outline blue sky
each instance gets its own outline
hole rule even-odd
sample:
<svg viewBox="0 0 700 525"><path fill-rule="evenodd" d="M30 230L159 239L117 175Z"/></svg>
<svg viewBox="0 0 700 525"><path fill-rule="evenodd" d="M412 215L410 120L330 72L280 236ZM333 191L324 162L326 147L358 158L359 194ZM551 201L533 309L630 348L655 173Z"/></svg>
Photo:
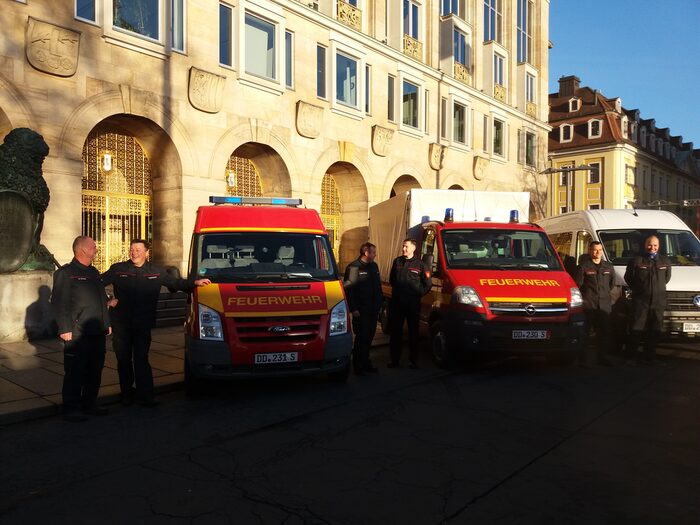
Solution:
<svg viewBox="0 0 700 525"><path fill-rule="evenodd" d="M561 76L575 75L580 78L582 86L598 89L607 97L620 97L626 109L639 109L642 119L654 118L658 127L669 127L672 135L681 135L685 142L692 141L695 149L700 148L700 0L550 0L550 39L554 46L549 55L549 93L558 91L558 80Z"/></svg>

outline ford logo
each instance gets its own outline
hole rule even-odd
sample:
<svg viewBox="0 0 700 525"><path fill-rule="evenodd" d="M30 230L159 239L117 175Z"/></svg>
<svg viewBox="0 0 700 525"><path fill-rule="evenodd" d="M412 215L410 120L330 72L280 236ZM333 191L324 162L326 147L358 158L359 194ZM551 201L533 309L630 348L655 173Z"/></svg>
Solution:
<svg viewBox="0 0 700 525"><path fill-rule="evenodd" d="M528 316L532 316L536 314L537 311L533 304L529 304L525 307L525 311Z"/></svg>
<svg viewBox="0 0 700 525"><path fill-rule="evenodd" d="M290 326L285 326L280 325L276 326L273 326L269 328L268 329L269 332L276 333L286 333L290 331Z"/></svg>
<svg viewBox="0 0 700 525"><path fill-rule="evenodd" d="M700 307L700 295L696 295L693 299L693 304L698 307Z"/></svg>

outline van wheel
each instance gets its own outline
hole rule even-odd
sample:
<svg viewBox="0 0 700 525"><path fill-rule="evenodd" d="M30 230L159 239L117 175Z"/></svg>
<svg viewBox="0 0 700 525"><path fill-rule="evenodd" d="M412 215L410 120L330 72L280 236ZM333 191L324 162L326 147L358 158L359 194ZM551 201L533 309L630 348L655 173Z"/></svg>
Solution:
<svg viewBox="0 0 700 525"><path fill-rule="evenodd" d="M202 379L196 377L192 371L188 360L185 357L184 364L184 388L186 396L194 396L202 392L203 388L203 383Z"/></svg>
<svg viewBox="0 0 700 525"><path fill-rule="evenodd" d="M350 364L348 361L348 365L341 370L335 372L331 372L328 374L329 380L335 383L345 383L348 379L350 372Z"/></svg>
<svg viewBox="0 0 700 525"><path fill-rule="evenodd" d="M453 367L455 360L454 351L449 347L443 325L441 321L436 321L431 326L431 353L434 361L437 366L444 369L449 369Z"/></svg>

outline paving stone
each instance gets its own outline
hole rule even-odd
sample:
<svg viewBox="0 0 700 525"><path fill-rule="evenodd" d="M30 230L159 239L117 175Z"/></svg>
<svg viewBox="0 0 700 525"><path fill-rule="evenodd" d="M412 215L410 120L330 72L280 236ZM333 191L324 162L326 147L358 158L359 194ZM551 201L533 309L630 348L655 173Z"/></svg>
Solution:
<svg viewBox="0 0 700 525"><path fill-rule="evenodd" d="M178 373L183 371L183 360L177 358L155 353L148 356L152 368L167 371L165 372Z"/></svg>
<svg viewBox="0 0 700 525"><path fill-rule="evenodd" d="M40 358L36 356L16 356L0 360L0 363L6 368L10 370L25 370L29 369L40 368L44 365L50 366L56 363L54 361L46 360Z"/></svg>
<svg viewBox="0 0 700 525"><path fill-rule="evenodd" d="M41 396L53 394L61 392L63 379L62 375L57 374L48 370L41 368L18 370L11 370L2 374L3 378L27 389Z"/></svg>
<svg viewBox="0 0 700 525"><path fill-rule="evenodd" d="M7 402L11 402L23 399L27 399L37 397L35 393L5 379L0 377L0 405Z"/></svg>
<svg viewBox="0 0 700 525"><path fill-rule="evenodd" d="M0 403L0 423L11 423L16 421L20 421L31 418L31 416L38 417L57 413L56 405L40 397L36 397L28 399L20 400L3 403ZM40 412L41 409L46 409L46 413Z"/></svg>
<svg viewBox="0 0 700 525"><path fill-rule="evenodd" d="M64 361L64 354L63 350L58 352L53 352L40 355L42 359L53 361L57 363L61 363L61 365Z"/></svg>
<svg viewBox="0 0 700 525"><path fill-rule="evenodd" d="M57 350L51 349L47 347L25 341L19 341L21 342L5 343L0 344L0 349L4 350L13 354L21 356L32 356Z"/></svg>

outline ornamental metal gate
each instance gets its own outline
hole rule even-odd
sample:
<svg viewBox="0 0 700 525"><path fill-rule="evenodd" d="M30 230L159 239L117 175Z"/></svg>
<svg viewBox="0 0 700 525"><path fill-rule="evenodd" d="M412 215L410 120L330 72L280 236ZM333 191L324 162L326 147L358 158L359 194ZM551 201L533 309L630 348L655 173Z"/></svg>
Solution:
<svg viewBox="0 0 700 525"><path fill-rule="evenodd" d="M226 194L231 196L254 197L260 197L263 195L261 181L253 162L246 158L238 157L232 155L227 163L225 180L226 184Z"/></svg>
<svg viewBox="0 0 700 525"><path fill-rule="evenodd" d="M335 181L332 175L326 173L322 181L321 208L320 216L326 228L336 260L339 260L339 249L341 230L341 209L339 192Z"/></svg>
<svg viewBox="0 0 700 525"><path fill-rule="evenodd" d="M131 136L93 131L88 137L83 150L84 173L82 180L82 232L96 241L98 251L93 265L101 272L107 270L112 263L128 259L130 239L141 238L152 242L152 197L150 164L141 147Z"/></svg>

